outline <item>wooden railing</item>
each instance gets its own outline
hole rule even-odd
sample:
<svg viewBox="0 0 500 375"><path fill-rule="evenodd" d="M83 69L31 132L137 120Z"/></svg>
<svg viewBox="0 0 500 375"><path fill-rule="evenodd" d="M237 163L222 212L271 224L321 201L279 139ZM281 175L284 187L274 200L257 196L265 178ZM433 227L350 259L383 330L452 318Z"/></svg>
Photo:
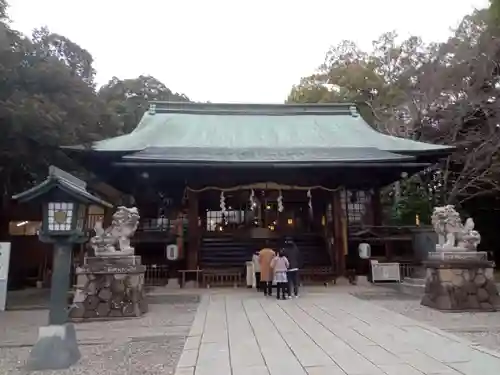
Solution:
<svg viewBox="0 0 500 375"><path fill-rule="evenodd" d="M203 270L202 277L202 282L203 286L208 288L213 287L228 286L237 287L242 285L243 279L243 273L241 269L233 268L229 269L207 269Z"/></svg>
<svg viewBox="0 0 500 375"><path fill-rule="evenodd" d="M301 269L299 272L300 280L302 283L307 284L326 283L325 284L332 282L336 285L337 275L333 268L325 266L326 267L318 267Z"/></svg>
<svg viewBox="0 0 500 375"><path fill-rule="evenodd" d="M167 284L168 280L168 266L163 264L146 264L145 280L145 284L149 286L163 286Z"/></svg>
<svg viewBox="0 0 500 375"><path fill-rule="evenodd" d="M389 241L411 241L413 231L420 227L414 226L370 226L352 225L348 227L349 233L349 240L354 241L380 242Z"/></svg>
<svg viewBox="0 0 500 375"><path fill-rule="evenodd" d="M406 278L410 278L414 276L416 268L419 266L417 263L407 262L400 262L400 271L401 277L402 279Z"/></svg>

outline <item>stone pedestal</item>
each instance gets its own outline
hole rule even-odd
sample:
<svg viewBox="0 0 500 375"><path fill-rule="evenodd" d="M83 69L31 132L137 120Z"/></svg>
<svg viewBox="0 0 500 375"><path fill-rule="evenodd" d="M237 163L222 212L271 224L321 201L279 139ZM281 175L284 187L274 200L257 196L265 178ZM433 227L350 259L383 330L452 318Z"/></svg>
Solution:
<svg viewBox="0 0 500 375"><path fill-rule="evenodd" d="M420 304L440 310L453 312L467 311L495 311L500 310L500 297L494 280L493 263L486 260L485 253L467 252L463 253L457 252L437 252L424 263L426 267L426 274L425 293Z"/></svg>
<svg viewBox="0 0 500 375"><path fill-rule="evenodd" d="M138 317L147 312L147 304L145 299L144 280L145 266L141 264L141 258L137 256L109 256L105 257L87 257L84 261L84 265L76 270L77 280L77 287L70 312L70 318L74 321L104 319L120 319L134 317Z"/></svg>
<svg viewBox="0 0 500 375"><path fill-rule="evenodd" d="M57 370L66 369L78 362L81 356L77 343L75 327L70 323L60 325L52 325L39 328L39 333L38 340L31 350L30 355L26 364L27 371Z"/></svg>

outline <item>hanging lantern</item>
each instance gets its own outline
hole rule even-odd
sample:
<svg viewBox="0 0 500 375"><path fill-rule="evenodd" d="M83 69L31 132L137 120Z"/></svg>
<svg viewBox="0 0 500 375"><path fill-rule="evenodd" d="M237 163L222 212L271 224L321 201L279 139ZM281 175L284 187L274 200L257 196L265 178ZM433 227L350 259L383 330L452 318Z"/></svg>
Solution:
<svg viewBox="0 0 500 375"><path fill-rule="evenodd" d="M277 197L278 212L280 212L280 213L284 211L283 198L281 190L280 190L278 198Z"/></svg>

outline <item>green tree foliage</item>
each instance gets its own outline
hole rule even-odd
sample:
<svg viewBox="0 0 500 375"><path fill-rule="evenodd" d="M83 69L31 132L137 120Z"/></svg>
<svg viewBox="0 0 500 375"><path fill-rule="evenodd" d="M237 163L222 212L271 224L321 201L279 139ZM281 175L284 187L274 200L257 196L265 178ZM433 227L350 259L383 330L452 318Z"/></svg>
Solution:
<svg viewBox="0 0 500 375"><path fill-rule="evenodd" d="M500 0L490 0L490 13L493 21L496 26L500 26Z"/></svg>
<svg viewBox="0 0 500 375"><path fill-rule="evenodd" d="M292 88L288 102L325 102L346 101L362 103L362 114L367 121L379 130L392 135L457 146L456 151L432 172L433 176L429 183L434 184L430 190L444 203L460 204L472 199L500 191L500 167L498 151L500 147L500 112L498 98L499 82L498 57L499 45L489 26L491 18L488 10L480 10L466 16L450 38L443 44L426 44L416 36L401 41L395 33L386 33L374 42L372 51L362 51L353 42L345 41L327 51L325 61L313 75L303 78L299 84Z"/></svg>
<svg viewBox="0 0 500 375"><path fill-rule="evenodd" d="M105 102L108 109L117 114L120 120L123 133L129 133L136 127L145 112L148 108L150 101L189 101L188 97L183 94L174 93L164 84L152 76L139 76L138 78L121 80L114 77L105 85L101 87L98 93L99 98Z"/></svg>
<svg viewBox="0 0 500 375"><path fill-rule="evenodd" d="M90 86L94 84L95 71L92 66L93 58L89 52L67 38L57 34L52 33L45 27L33 30L32 41L37 47L39 57L55 57L67 66L71 75L75 75Z"/></svg>
<svg viewBox="0 0 500 375"><path fill-rule="evenodd" d="M391 204L392 208L392 219L396 224L411 225L415 225L417 214L419 217L420 223L424 225L430 225L433 206L434 206L433 201L429 198L433 195L429 193L429 186L421 178L408 178L401 181L399 188L400 199L396 200L394 204Z"/></svg>
<svg viewBox="0 0 500 375"><path fill-rule="evenodd" d="M140 77L134 80L121 81L115 78L97 93L95 89L93 59L90 53L64 36L52 33L46 28L36 29L30 39L9 27L6 10L7 6L6 0L0 0L0 131L0 239L4 233L9 214L8 205L11 194L26 189L46 176L48 165L53 164L73 172L78 171L79 166L68 158L60 149L61 145L89 144L97 140L118 135L134 128L145 109L147 100L169 100L176 99L187 100L186 96L174 94L159 81L151 77Z"/></svg>

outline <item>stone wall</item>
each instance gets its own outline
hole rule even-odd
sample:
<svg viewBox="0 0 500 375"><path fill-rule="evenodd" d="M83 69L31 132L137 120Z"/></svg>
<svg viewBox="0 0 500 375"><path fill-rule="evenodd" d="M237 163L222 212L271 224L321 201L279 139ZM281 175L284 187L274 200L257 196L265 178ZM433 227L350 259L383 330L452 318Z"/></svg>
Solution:
<svg viewBox="0 0 500 375"><path fill-rule="evenodd" d="M114 257L109 259L99 258L87 258L83 267L77 269L77 284L72 306L70 312L70 319L75 320L116 319L142 316L147 310L147 304L145 299L144 282L145 266L140 265L140 257L128 257L120 258Z"/></svg>
<svg viewBox="0 0 500 375"><path fill-rule="evenodd" d="M500 297L495 283L493 269L489 262L448 262L444 261L440 262L426 262L426 277L425 294L420 304L440 310L451 311L496 311L500 309Z"/></svg>

